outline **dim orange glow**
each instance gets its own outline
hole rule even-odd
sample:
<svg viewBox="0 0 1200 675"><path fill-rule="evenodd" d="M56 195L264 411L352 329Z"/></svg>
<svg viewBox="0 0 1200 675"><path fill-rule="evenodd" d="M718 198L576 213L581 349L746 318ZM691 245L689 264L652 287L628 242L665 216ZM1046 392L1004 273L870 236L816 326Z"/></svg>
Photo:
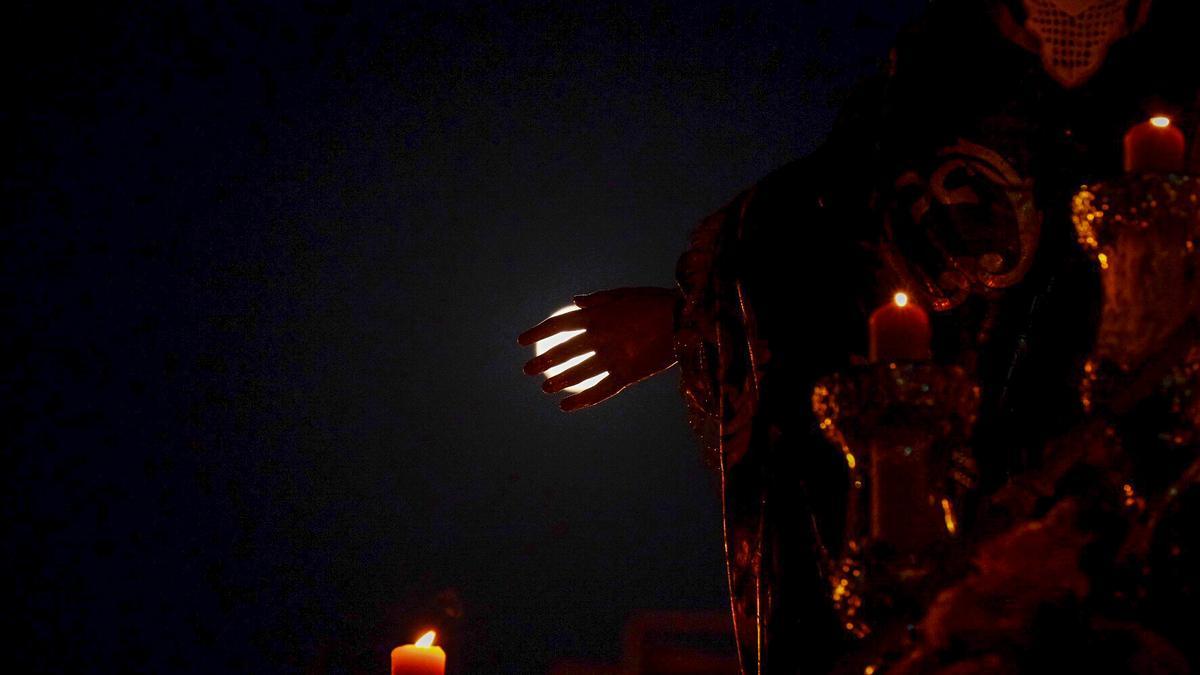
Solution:
<svg viewBox="0 0 1200 675"><path fill-rule="evenodd" d="M1155 127L1164 128L1168 127L1170 124L1170 119L1165 116L1155 116L1150 119L1151 124L1155 126Z"/></svg>
<svg viewBox="0 0 1200 675"><path fill-rule="evenodd" d="M956 535L956 523L951 502L946 498L942 498L940 501L944 516L945 525L947 532L951 535Z"/></svg>
<svg viewBox="0 0 1200 675"><path fill-rule="evenodd" d="M415 642L415 646L418 647L427 648L432 646L436 637L436 631L430 630L424 634Z"/></svg>
<svg viewBox="0 0 1200 675"><path fill-rule="evenodd" d="M905 307L908 303L909 299L906 293L902 292L897 292L894 296L894 303L899 307Z"/></svg>

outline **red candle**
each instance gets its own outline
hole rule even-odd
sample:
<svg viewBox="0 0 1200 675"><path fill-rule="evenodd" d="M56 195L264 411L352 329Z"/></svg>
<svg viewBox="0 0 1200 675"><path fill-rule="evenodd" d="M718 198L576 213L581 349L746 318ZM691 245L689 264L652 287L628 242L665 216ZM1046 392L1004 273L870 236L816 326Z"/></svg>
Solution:
<svg viewBox="0 0 1200 675"><path fill-rule="evenodd" d="M869 322L869 359L872 363L900 361L915 361L931 359L931 331L928 317L925 311L910 300L904 292L898 292L890 302L877 309L871 316Z"/></svg>
<svg viewBox="0 0 1200 675"><path fill-rule="evenodd" d="M444 675L446 656L442 648L432 645L436 635L435 631L427 631L415 644L398 646L391 653L391 675Z"/></svg>
<svg viewBox="0 0 1200 675"><path fill-rule="evenodd" d="M1157 116L1131 128L1124 138L1124 167L1126 172L1137 173L1181 173L1184 167L1186 146L1183 133L1165 116Z"/></svg>

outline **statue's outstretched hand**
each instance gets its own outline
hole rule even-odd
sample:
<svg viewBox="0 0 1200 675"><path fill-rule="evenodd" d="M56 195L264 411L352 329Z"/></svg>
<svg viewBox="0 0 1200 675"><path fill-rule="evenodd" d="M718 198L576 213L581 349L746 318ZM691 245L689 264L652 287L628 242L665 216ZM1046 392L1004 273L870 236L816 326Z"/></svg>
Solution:
<svg viewBox="0 0 1200 675"><path fill-rule="evenodd" d="M574 297L574 304L581 309L551 317L520 335L517 341L523 345L531 345L561 332L586 330L526 362L524 372L530 375L538 374L588 352L595 352L594 356L545 380L543 391L553 393L605 372L609 375L586 390L563 399L559 407L565 411L574 411L606 400L630 385L652 376L674 365L674 309L679 296L677 290L653 287L637 287L606 290Z"/></svg>

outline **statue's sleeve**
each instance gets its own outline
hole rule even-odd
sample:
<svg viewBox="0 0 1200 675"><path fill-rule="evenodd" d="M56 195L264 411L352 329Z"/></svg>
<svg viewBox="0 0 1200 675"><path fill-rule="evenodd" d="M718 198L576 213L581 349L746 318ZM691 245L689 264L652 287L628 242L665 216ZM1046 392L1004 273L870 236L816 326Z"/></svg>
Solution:
<svg viewBox="0 0 1200 675"><path fill-rule="evenodd" d="M870 135L840 135L835 130L830 141L813 153L774 172L698 223L675 270L681 297L676 312L675 348L681 371L681 388L691 423L719 482L734 628L745 672L762 672L770 641L779 664L794 664L800 650L811 663L824 663L836 649L826 607L827 586L819 576L817 523L829 522L839 483L827 479L832 467L844 473L844 461L813 432L809 396L814 375L842 365L864 326L856 292L870 275L857 244L870 236L869 195ZM817 477L815 491L799 489L809 477ZM786 564L791 564L791 581L781 585Z"/></svg>
<svg viewBox="0 0 1200 675"><path fill-rule="evenodd" d="M724 453L728 462L735 462L744 454L748 435L735 433L746 425L752 406L747 397L755 395L746 323L740 298L736 259L744 209L755 193L752 187L714 213L703 219L692 232L688 247L677 262L676 279L682 297L676 311L675 349L681 368L681 388L692 427L703 444L708 462L718 461L724 436Z"/></svg>
<svg viewBox="0 0 1200 675"><path fill-rule="evenodd" d="M830 142L814 153L776 171L704 219L695 227L675 269L681 299L676 312L675 349L681 369L681 390L693 427L712 461L720 447L727 465L736 464L748 450L750 423L760 408L760 399L777 369L772 367L773 352L796 341L785 326L793 322L793 299L786 296L791 287L811 289L813 295L802 299L812 315L828 317L827 329L798 338L818 346L804 368L788 368L787 379L809 379L826 367L843 362L852 340L843 339L844 331L857 329L861 286L869 281L862 243L870 240L874 220L868 211L870 183L856 175L863 167L847 143Z"/></svg>

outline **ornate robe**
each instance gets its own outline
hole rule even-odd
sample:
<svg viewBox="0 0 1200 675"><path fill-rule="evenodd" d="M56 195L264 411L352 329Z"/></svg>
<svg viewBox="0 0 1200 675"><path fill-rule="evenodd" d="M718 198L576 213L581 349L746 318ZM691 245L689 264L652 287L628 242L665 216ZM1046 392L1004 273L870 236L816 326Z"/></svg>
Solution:
<svg viewBox="0 0 1200 675"><path fill-rule="evenodd" d="M1068 215L1071 194L1083 183L1120 173L1122 135L1132 124L1168 110L1185 130L1199 128L1195 5L1158 1L1142 29L1112 44L1106 63L1084 84L1068 89L1042 66L1037 35L1023 29L1017 4L941 2L899 39L886 72L864 86L848 104L828 140L818 151L771 174L698 225L676 269L683 300L677 312L676 343L688 411L720 481L732 614L745 673L825 672L856 646L830 610L827 570L830 553L841 545L846 473L842 455L822 439L809 405L814 380L856 362L865 351L868 313L902 288L934 309L935 359L968 367L983 388L983 404L975 440L979 494L987 495L1040 464L1045 441L1080 423L1077 376L1094 334L1099 296L1094 270L1076 244ZM1146 3L1133 2L1126 18L1131 29L1145 20Z"/></svg>

